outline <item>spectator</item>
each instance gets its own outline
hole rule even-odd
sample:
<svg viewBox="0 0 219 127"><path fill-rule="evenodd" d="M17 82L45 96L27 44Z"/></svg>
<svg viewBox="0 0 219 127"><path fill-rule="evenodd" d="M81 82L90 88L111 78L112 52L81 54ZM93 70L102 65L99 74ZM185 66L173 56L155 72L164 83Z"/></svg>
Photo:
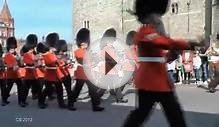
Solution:
<svg viewBox="0 0 219 127"><path fill-rule="evenodd" d="M198 84L201 78L201 63L202 65L201 59L199 55L199 53L197 50L196 52L193 59L193 64L194 72L195 76L196 84Z"/></svg>

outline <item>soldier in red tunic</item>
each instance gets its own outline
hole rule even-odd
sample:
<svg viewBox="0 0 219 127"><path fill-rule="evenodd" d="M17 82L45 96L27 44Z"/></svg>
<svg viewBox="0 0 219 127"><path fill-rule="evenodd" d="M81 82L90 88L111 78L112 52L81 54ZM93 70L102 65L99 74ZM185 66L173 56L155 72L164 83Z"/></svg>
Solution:
<svg viewBox="0 0 219 127"><path fill-rule="evenodd" d="M125 50L125 60L123 66L124 75L128 75L132 74L133 75L133 71L134 72L136 68L136 62L137 58L136 53L136 48L133 42L134 36L136 33L136 31L130 31L127 35L126 39L126 43L129 47L129 48ZM128 84L132 83L133 79L133 78L134 77L132 76L129 82L126 83ZM126 77L128 76L123 76ZM124 86L125 88L125 85Z"/></svg>
<svg viewBox="0 0 219 127"><path fill-rule="evenodd" d="M139 105L135 110L131 112L123 127L140 127L143 123L145 119L148 119L150 113L156 103L160 103L164 110L166 116L171 127L186 127L186 123L184 119L182 110L175 94L173 86L174 86L168 77L166 65L166 50L177 50L194 49L194 47L203 43L189 42L181 40L174 40L168 37L165 33L164 27L161 18L162 15L165 14L167 7L169 3L169 0L136 0L135 6L136 10L136 15L139 21L143 24L136 34L134 38L135 45L137 46L138 64L139 64L135 74L134 81L138 91L138 97Z"/></svg>
<svg viewBox="0 0 219 127"><path fill-rule="evenodd" d="M100 52L102 57L101 59L100 68L99 66L100 73L103 77L100 79L104 80L100 82L105 83L100 85L108 85L110 90L110 97L111 95L115 99L117 103L127 103L128 101L128 100L123 98L123 94L122 92L125 86L125 85L118 87L120 88L116 88L113 86L117 85L118 81L117 77L118 78L119 77L118 72L119 74L118 69L112 68L107 74L107 76L104 76L106 72L105 67L106 66L105 62L101 62L105 60L105 52L109 53L111 57L117 61L119 61L119 57L117 52L114 47L113 44L118 42L116 42L116 34L117 34L115 29L114 28L110 28L105 31L101 40L100 46L101 52ZM103 95L105 90L100 90L100 94L102 94Z"/></svg>
<svg viewBox="0 0 219 127"><path fill-rule="evenodd" d="M23 70L20 68L21 64L20 59L21 61L21 57L17 54L16 50L17 46L17 43L16 38L12 37L11 37L7 39L6 48L7 48L7 52L4 57L4 61L7 68L6 73L7 77L7 85L6 90L5 101L7 101L7 99L10 95L10 92L14 83L18 84L17 85L18 97L18 103L21 107L25 107L27 104L25 102L25 89L24 85L22 81L23 74Z"/></svg>
<svg viewBox="0 0 219 127"><path fill-rule="evenodd" d="M29 92L29 89L32 88L32 99L37 99L38 97L39 92L41 88L37 78L36 72L37 70L36 66L36 62L37 58L36 57L36 53L35 49L37 45L38 39L36 35L35 34L31 34L27 36L25 45L23 47L21 50L23 58L23 60L25 67L25 75L24 79L26 90L26 96L25 101L27 97Z"/></svg>
<svg viewBox="0 0 219 127"><path fill-rule="evenodd" d="M9 101L7 101L7 97L5 96L7 96L6 89L6 80L5 65L2 57L3 55L3 49L1 43L0 45L0 84L1 92L2 102L2 106L7 106L5 105L9 104Z"/></svg>
<svg viewBox="0 0 219 127"><path fill-rule="evenodd" d="M56 45L58 40L59 40L59 35L56 33L50 33L46 38L46 44L50 50L43 54L43 59L45 62L46 69L45 72L45 88L40 99L39 107L42 108L42 109L47 107L47 105L45 103L46 95L47 97L49 93L50 94L51 89L52 85L55 85L55 89L56 91L58 104L60 108L65 108L66 106L63 99L63 94L62 79L64 78L64 74L63 74L58 66L58 59L55 53L56 49L55 48Z"/></svg>
<svg viewBox="0 0 219 127"><path fill-rule="evenodd" d="M83 67L83 58L84 60L86 50L89 45L90 41L90 32L88 29L84 28L80 30L77 35L76 41L79 48L80 49L75 50L74 53L76 60L78 64L77 70L75 72L75 76L76 82L75 86L73 90L73 101L75 102L79 95L81 90L82 90L84 83L86 83L88 87L89 94L91 98L92 103L92 107L93 111L103 111L104 109L104 108L99 106L100 104L100 95L97 94L97 90L99 89L90 82L85 74ZM72 106L73 108L73 105Z"/></svg>
<svg viewBox="0 0 219 127"><path fill-rule="evenodd" d="M61 71L64 75L64 77L62 81L65 87L67 93L68 99L68 109L71 110L75 110L75 108L73 106L72 94L71 85L72 81L71 76L69 70L69 69L73 67L72 66L70 62L69 55L67 54L68 48L67 42L64 40L59 40L57 44L56 45L56 52L58 60L59 67Z"/></svg>

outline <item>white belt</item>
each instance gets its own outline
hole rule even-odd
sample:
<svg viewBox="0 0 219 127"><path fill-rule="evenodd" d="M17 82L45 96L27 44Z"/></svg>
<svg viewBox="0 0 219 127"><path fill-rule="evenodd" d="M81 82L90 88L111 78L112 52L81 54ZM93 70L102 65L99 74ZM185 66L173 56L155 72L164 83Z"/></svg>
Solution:
<svg viewBox="0 0 219 127"><path fill-rule="evenodd" d="M56 67L46 67L46 69L52 70L56 70L58 68Z"/></svg>
<svg viewBox="0 0 219 127"><path fill-rule="evenodd" d="M25 66L25 68L30 69L35 69L35 67L33 66Z"/></svg>
<svg viewBox="0 0 219 127"><path fill-rule="evenodd" d="M166 58L164 57L138 57L138 62L155 62L162 63L166 63Z"/></svg>

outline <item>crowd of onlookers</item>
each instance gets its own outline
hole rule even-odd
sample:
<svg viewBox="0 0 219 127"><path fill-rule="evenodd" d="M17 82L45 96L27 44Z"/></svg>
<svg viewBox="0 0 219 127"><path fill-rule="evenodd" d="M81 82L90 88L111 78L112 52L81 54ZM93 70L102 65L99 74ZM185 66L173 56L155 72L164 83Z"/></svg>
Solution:
<svg viewBox="0 0 219 127"><path fill-rule="evenodd" d="M216 48L213 47L215 46L211 46L203 53L202 54L200 50L192 51L185 51L179 55L178 59L167 64L168 68L168 72L171 79L174 83L179 84L187 84L194 83L198 85L208 85L208 83L213 77L214 79L214 65L213 63L218 61L219 57L218 56L219 53Z"/></svg>

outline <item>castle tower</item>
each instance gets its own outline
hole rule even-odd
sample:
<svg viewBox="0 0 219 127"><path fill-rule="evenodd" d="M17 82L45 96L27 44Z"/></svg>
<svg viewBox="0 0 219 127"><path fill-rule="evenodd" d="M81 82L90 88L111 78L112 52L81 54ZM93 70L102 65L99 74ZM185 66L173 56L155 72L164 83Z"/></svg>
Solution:
<svg viewBox="0 0 219 127"><path fill-rule="evenodd" d="M12 16L11 15L8 5L6 0L4 0L4 4L0 14L0 42L4 47L6 42L6 41L8 37L14 36L14 30L15 32L14 24L14 20Z"/></svg>
<svg viewBox="0 0 219 127"><path fill-rule="evenodd" d="M213 12L212 17L212 37L213 41L217 41L214 39L216 39L218 35L219 38L219 0L213 0L212 6L213 10L212 8ZM219 40L217 40L218 41L219 43Z"/></svg>

